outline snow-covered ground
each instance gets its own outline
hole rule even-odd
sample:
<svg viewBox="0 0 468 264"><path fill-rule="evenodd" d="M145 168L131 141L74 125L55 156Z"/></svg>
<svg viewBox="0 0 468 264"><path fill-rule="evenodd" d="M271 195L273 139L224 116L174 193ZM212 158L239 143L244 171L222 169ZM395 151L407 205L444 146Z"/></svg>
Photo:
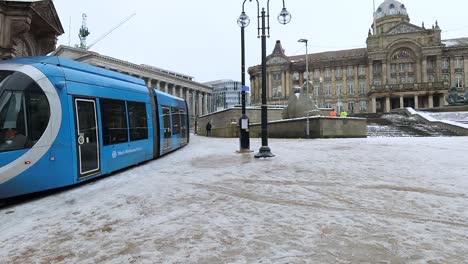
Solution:
<svg viewBox="0 0 468 264"><path fill-rule="evenodd" d="M422 112L438 120L442 120L453 121L457 122L468 123L468 112Z"/></svg>
<svg viewBox="0 0 468 264"><path fill-rule="evenodd" d="M168 156L96 181L10 207L0 209L0 263L468 263L468 137L434 138L373 138L363 139L303 140L270 139L269 144L276 158L256 160L252 154L237 154L238 139L222 139L193 136L187 147ZM251 139L251 149L258 150L260 139Z"/></svg>

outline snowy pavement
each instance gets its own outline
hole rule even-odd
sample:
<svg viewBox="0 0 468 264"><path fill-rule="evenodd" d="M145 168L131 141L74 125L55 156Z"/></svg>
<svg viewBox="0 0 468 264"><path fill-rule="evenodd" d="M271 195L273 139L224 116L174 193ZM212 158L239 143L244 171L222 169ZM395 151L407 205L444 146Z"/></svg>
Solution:
<svg viewBox="0 0 468 264"><path fill-rule="evenodd" d="M0 263L468 263L468 137L432 138L393 138L292 140L270 139L269 144L276 157L264 160L255 160L252 154L237 154L238 139L221 139L192 136L190 145L165 157L96 181L5 208L0 208ZM251 149L258 151L260 139L251 139Z"/></svg>

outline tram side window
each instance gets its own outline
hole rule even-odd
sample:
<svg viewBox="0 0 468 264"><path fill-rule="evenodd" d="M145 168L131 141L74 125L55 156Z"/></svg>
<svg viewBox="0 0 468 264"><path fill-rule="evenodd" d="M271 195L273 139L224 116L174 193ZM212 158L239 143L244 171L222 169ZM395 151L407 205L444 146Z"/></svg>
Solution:
<svg viewBox="0 0 468 264"><path fill-rule="evenodd" d="M171 137L170 120L170 108L168 107L163 106L162 108L163 120L164 134L164 138L169 138Z"/></svg>
<svg viewBox="0 0 468 264"><path fill-rule="evenodd" d="M146 106L144 103L132 102L127 102L129 120L130 132L130 140L132 141L146 139L148 138L148 128L147 121Z"/></svg>
<svg viewBox="0 0 468 264"><path fill-rule="evenodd" d="M172 123L172 129L173 135L181 133L180 132L180 118L179 109L171 107Z"/></svg>
<svg viewBox="0 0 468 264"><path fill-rule="evenodd" d="M185 110L181 109L179 109L179 114L181 125L181 137L185 138L186 136L186 117Z"/></svg>
<svg viewBox="0 0 468 264"><path fill-rule="evenodd" d="M100 99L100 104L102 121L103 135L103 145L109 145L121 143L128 142L128 131L126 113L125 101L108 99Z"/></svg>

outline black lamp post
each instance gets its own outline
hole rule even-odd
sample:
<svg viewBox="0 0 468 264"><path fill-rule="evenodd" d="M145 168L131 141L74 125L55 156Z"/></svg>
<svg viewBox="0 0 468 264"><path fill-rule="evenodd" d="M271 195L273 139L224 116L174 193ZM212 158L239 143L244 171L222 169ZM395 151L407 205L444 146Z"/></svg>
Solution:
<svg viewBox="0 0 468 264"><path fill-rule="evenodd" d="M240 153L246 152L250 152L250 145L249 124L249 120L246 114L246 102L245 79L245 45L244 30L250 23L249 17L245 14L244 9L244 5L247 0L244 0L242 7L242 12L237 22L241 29L241 89L242 89L241 93L241 97L242 113L241 117L239 121L240 135Z"/></svg>
<svg viewBox="0 0 468 264"><path fill-rule="evenodd" d="M255 158L261 158L274 157L268 145L268 129L266 90L266 38L270 37L269 10L269 4L270 0L267 1L267 11L263 7L260 13L260 7L259 2L260 1L256 0L257 4L258 37L261 38L262 58L262 94L261 117L261 125L262 145L259 150L259 151L255 156ZM284 25L290 22L291 18L291 14L286 10L284 0L283 1L283 6L282 10L278 16L278 21ZM244 22L243 25L248 20L248 16L244 13L244 7L241 15L238 20L239 25L241 24L239 21ZM265 19L267 23L265 26ZM261 28L260 25L260 19L261 21ZM244 0L245 5L246 0ZM250 2L253 0L249 0Z"/></svg>

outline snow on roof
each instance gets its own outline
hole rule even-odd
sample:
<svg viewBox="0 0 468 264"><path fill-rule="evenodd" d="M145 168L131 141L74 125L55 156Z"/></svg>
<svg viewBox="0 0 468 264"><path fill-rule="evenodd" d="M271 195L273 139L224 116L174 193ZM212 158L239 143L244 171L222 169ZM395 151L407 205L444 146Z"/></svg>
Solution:
<svg viewBox="0 0 468 264"><path fill-rule="evenodd" d="M464 46L468 46L468 38L456 38L458 39L454 39L442 40L442 43L446 45L446 47L451 47Z"/></svg>

